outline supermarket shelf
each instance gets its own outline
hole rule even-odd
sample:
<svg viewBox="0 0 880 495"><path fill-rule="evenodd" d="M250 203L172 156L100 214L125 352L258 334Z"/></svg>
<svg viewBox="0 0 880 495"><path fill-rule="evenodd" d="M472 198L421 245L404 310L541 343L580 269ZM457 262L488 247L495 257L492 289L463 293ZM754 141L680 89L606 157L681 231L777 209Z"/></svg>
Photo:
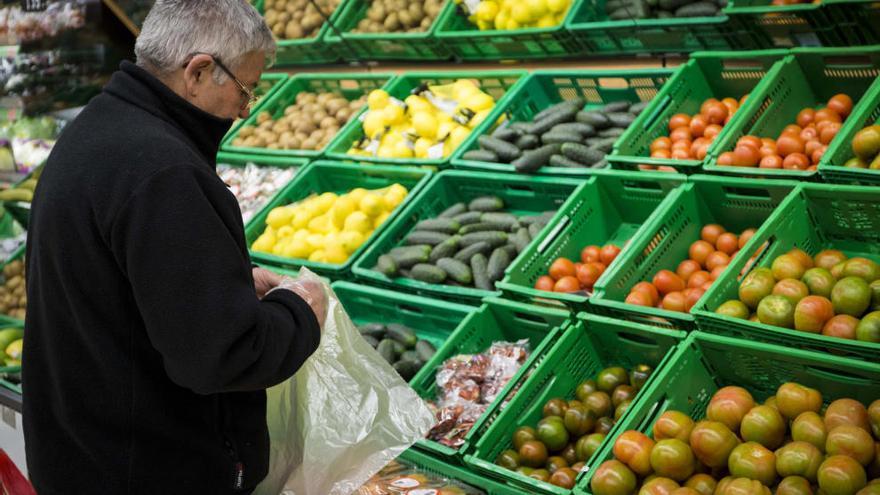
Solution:
<svg viewBox="0 0 880 495"><path fill-rule="evenodd" d="M22 412L22 396L12 391L2 387L0 387L0 405L8 407L18 412Z"/></svg>

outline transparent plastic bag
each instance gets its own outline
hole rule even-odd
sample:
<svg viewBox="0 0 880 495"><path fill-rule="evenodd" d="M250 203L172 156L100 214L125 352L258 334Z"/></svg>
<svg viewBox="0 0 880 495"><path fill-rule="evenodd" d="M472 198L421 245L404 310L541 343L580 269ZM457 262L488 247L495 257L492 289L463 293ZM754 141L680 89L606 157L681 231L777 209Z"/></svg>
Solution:
<svg viewBox="0 0 880 495"><path fill-rule="evenodd" d="M270 472L254 493L260 495L350 495L396 457L426 435L435 420L427 406L400 376L362 337L329 286L310 271L302 269L299 277L320 283L328 296L328 312L320 345L295 376L267 391L267 416L271 445Z"/></svg>

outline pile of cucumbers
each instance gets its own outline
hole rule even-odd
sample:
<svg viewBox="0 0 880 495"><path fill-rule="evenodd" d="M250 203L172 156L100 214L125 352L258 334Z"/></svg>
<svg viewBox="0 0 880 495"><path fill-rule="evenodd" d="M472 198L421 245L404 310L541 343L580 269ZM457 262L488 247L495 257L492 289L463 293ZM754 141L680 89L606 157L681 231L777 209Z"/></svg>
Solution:
<svg viewBox="0 0 880 495"><path fill-rule="evenodd" d="M469 203L458 203L445 210L438 217L420 221L404 240L404 244L379 257L375 269L389 277L404 277L432 284L443 284L474 288L490 291L495 290L495 283L502 279L507 268L551 220L555 212L548 212L532 216L518 216L503 212L505 204L501 198L490 196L475 198Z"/></svg>
<svg viewBox="0 0 880 495"><path fill-rule="evenodd" d="M655 18L662 19L699 17L711 17L720 15L722 10L727 4L727 0L608 0L605 5L605 10L610 20L645 19Z"/></svg>
<svg viewBox="0 0 880 495"><path fill-rule="evenodd" d="M573 99L560 102L536 114L530 122L507 122L490 134L478 137L479 149L468 151L461 156L465 160L512 164L518 173L533 173L545 166L575 168L604 168L607 164L605 158L619 137L633 122L638 114L647 107L648 102L634 103L626 101L612 102L601 108L587 111L583 110L586 103L583 99Z"/></svg>
<svg viewBox="0 0 880 495"><path fill-rule="evenodd" d="M405 381L411 380L418 372L435 354L436 350L430 342L419 339L415 331L405 325L393 323L391 324L369 323L358 327L359 333L386 360Z"/></svg>

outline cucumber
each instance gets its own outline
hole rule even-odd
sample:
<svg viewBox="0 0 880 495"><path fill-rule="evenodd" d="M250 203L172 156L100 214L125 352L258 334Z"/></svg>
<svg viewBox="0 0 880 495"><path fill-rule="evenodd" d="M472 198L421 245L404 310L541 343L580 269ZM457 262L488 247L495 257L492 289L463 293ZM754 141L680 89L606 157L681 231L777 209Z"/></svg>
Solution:
<svg viewBox="0 0 880 495"><path fill-rule="evenodd" d="M369 335L362 335L362 337L369 345L375 349L378 347L379 342L376 338Z"/></svg>
<svg viewBox="0 0 880 495"><path fill-rule="evenodd" d="M442 258L435 265L445 271L452 280L465 285L469 285L473 283L473 277L469 266L458 260L451 258Z"/></svg>
<svg viewBox="0 0 880 495"><path fill-rule="evenodd" d="M485 242L478 242L459 251L453 258L462 262L469 262L476 254L486 254L490 252L492 248L491 245Z"/></svg>
<svg viewBox="0 0 880 495"><path fill-rule="evenodd" d="M399 267L397 263L394 258L388 255L383 255L378 258L375 270L379 272L388 277L395 277L399 272Z"/></svg>
<svg viewBox="0 0 880 495"><path fill-rule="evenodd" d="M419 360L426 363L431 360L436 353L436 349L434 347L430 342L423 340L419 340L416 345L415 350L418 356Z"/></svg>
<svg viewBox="0 0 880 495"><path fill-rule="evenodd" d="M528 133L528 130L531 128L532 124L531 122L515 122L509 125L510 129L520 133Z"/></svg>
<svg viewBox="0 0 880 495"><path fill-rule="evenodd" d="M386 333L386 329L385 325L377 323L368 323L370 324L363 325L358 328L360 334L366 336L372 337L376 339L380 339L384 338Z"/></svg>
<svg viewBox="0 0 880 495"><path fill-rule="evenodd" d="M402 360L393 364L393 368L401 377L405 381L409 381L417 374L421 367L419 362L408 360Z"/></svg>
<svg viewBox="0 0 880 495"><path fill-rule="evenodd" d="M447 273L437 266L429 264L416 264L410 272L412 278L419 281L432 284L442 284L447 278Z"/></svg>
<svg viewBox="0 0 880 495"><path fill-rule="evenodd" d="M491 136L497 139L509 142L513 142L520 137L520 132L509 127L500 127L494 131Z"/></svg>
<svg viewBox="0 0 880 495"><path fill-rule="evenodd" d="M564 157L584 166L589 166L605 157L605 153L578 143L568 143L563 145L561 150Z"/></svg>
<svg viewBox="0 0 880 495"><path fill-rule="evenodd" d="M606 154L612 150L614 144L618 138L616 137L611 137L609 138L603 138L590 146L591 150L592 149L598 150Z"/></svg>
<svg viewBox="0 0 880 495"><path fill-rule="evenodd" d="M620 101L610 102L603 107L601 111L606 113L627 112L631 105L629 101L622 100Z"/></svg>
<svg viewBox="0 0 880 495"><path fill-rule="evenodd" d="M435 246L449 239L452 235L436 232L415 230L406 237L405 242L409 245L426 245Z"/></svg>
<svg viewBox="0 0 880 495"><path fill-rule="evenodd" d="M523 134L515 143L515 145L522 150L530 150L538 147L541 143L540 138L532 134Z"/></svg>
<svg viewBox="0 0 880 495"><path fill-rule="evenodd" d="M528 231L529 235L533 238L537 237L546 224L534 223L528 226Z"/></svg>
<svg viewBox="0 0 880 495"><path fill-rule="evenodd" d="M577 114L576 118L577 122L585 123L594 127L594 129L599 130L607 128L611 126L610 120L602 113L594 111L582 111Z"/></svg>
<svg viewBox="0 0 880 495"><path fill-rule="evenodd" d="M402 344L407 349L413 349L418 341L418 338L414 330L404 325L395 323L387 324L387 329L388 337Z"/></svg>
<svg viewBox="0 0 880 495"><path fill-rule="evenodd" d="M614 127L626 128L630 126L633 122L635 120L635 116L628 112L615 112L607 114L609 120Z"/></svg>
<svg viewBox="0 0 880 495"><path fill-rule="evenodd" d="M512 239L509 243L504 246L498 249L504 249L507 253L510 259L514 260L518 253L518 251L516 245L512 243Z"/></svg>
<svg viewBox="0 0 880 495"><path fill-rule="evenodd" d="M408 350L401 354L399 361L404 361L421 362L418 353L414 350Z"/></svg>
<svg viewBox="0 0 880 495"><path fill-rule="evenodd" d="M390 364L394 363L396 359L394 348L394 341L387 338L381 341L380 341L376 348L376 349L383 359Z"/></svg>
<svg viewBox="0 0 880 495"><path fill-rule="evenodd" d="M532 239L528 232L528 228L523 227L519 229L512 238L511 240L515 245L517 249L518 254L525 251Z"/></svg>
<svg viewBox="0 0 880 495"><path fill-rule="evenodd" d="M429 257L429 263L435 264L440 259L452 256L459 250L460 236L454 236L448 240L434 247Z"/></svg>
<svg viewBox="0 0 880 495"><path fill-rule="evenodd" d="M612 127L604 130L599 133L599 137L605 138L614 137L618 137L625 132L625 128L617 127Z"/></svg>
<svg viewBox="0 0 880 495"><path fill-rule="evenodd" d="M572 107L579 111L586 104L585 100L581 98L576 98L572 100L565 100L555 104L537 113L532 119L533 122L541 120L558 111Z"/></svg>
<svg viewBox="0 0 880 495"><path fill-rule="evenodd" d="M551 157L549 164L551 167L570 168L584 168L585 166L564 156L565 155L556 154Z"/></svg>
<svg viewBox="0 0 880 495"><path fill-rule="evenodd" d="M683 6L690 4L694 0L659 0L658 6L661 10L674 11Z"/></svg>
<svg viewBox="0 0 880 495"><path fill-rule="evenodd" d="M573 121L578 111L576 108L570 107L566 107L553 113L539 121L533 123L529 129L528 133L537 135L541 135L545 133L555 126L559 124Z"/></svg>
<svg viewBox="0 0 880 495"><path fill-rule="evenodd" d="M507 243L508 239L507 233L498 231L488 231L486 232L478 232L467 234L462 237L461 245L464 247L468 247L477 243L484 242L494 249Z"/></svg>
<svg viewBox="0 0 880 495"><path fill-rule="evenodd" d="M715 2L709 1L700 1L702 2L693 3L689 5L685 5L675 10L675 16L679 18L684 17L709 17L718 15L719 9Z"/></svg>
<svg viewBox="0 0 880 495"><path fill-rule="evenodd" d="M499 160L503 162L508 162L521 156L522 152L518 147L511 143L490 136L484 135L478 138L478 142L482 149L488 150L496 154Z"/></svg>
<svg viewBox="0 0 880 495"><path fill-rule="evenodd" d="M650 101L646 101L642 102L636 103L631 106L629 110L631 114L637 115L641 114L647 107L650 103Z"/></svg>
<svg viewBox="0 0 880 495"><path fill-rule="evenodd" d="M477 289L486 290L490 291L494 290L494 286L490 283L488 275L488 261L485 255L480 253L473 256L470 260L471 269L473 274L474 284Z"/></svg>
<svg viewBox="0 0 880 495"><path fill-rule="evenodd" d="M481 221L480 223L471 224L463 227L460 232L462 235L471 234L469 233L497 230L496 226L490 223L486 223Z"/></svg>
<svg viewBox="0 0 880 495"><path fill-rule="evenodd" d="M399 358L407 349L405 345L398 341L393 339L391 339L393 342L394 349L395 355Z"/></svg>
<svg viewBox="0 0 880 495"><path fill-rule="evenodd" d="M503 248L499 248L494 250L488 262L487 269L487 273L490 283L494 284L503 278L504 272L511 263L511 257L507 249Z"/></svg>
<svg viewBox="0 0 880 495"><path fill-rule="evenodd" d="M450 218L467 211L467 206L463 203L456 203L445 210L437 217L442 218Z"/></svg>
<svg viewBox="0 0 880 495"><path fill-rule="evenodd" d="M520 173L532 173L547 165L551 156L560 152L561 144L549 144L537 149L526 152L523 156L513 162L516 171Z"/></svg>
<svg viewBox="0 0 880 495"><path fill-rule="evenodd" d="M504 201L500 198L493 196L484 196L472 200L467 207L469 211L490 212L503 210L505 206Z"/></svg>
<svg viewBox="0 0 880 495"><path fill-rule="evenodd" d="M578 132L553 131L549 131L541 136L541 140L544 145L553 144L576 143L580 142L583 138Z"/></svg>
<svg viewBox="0 0 880 495"><path fill-rule="evenodd" d="M415 227L415 230L420 231L426 231L437 232L447 234L455 234L461 228L461 224L455 220L450 218L437 218L420 221Z"/></svg>
<svg viewBox="0 0 880 495"><path fill-rule="evenodd" d="M479 223L483 212L468 212L455 216L454 218L461 226L465 226L470 225L475 223Z"/></svg>
<svg viewBox="0 0 880 495"><path fill-rule="evenodd" d="M514 215L506 213L484 213L481 218L482 223L494 226L494 228L489 230L510 231L514 226L519 225L518 218Z"/></svg>
<svg viewBox="0 0 880 495"><path fill-rule="evenodd" d="M477 149L468 151L461 156L465 160L475 161L490 162L499 162L498 156L494 153L488 150Z"/></svg>
<svg viewBox="0 0 880 495"><path fill-rule="evenodd" d="M596 129L592 126L588 124L579 122L568 123L560 124L551 129L551 131L574 132L580 134L581 138L590 137L596 135Z"/></svg>
<svg viewBox="0 0 880 495"><path fill-rule="evenodd" d="M408 269L415 265L415 264L427 262L432 249L430 246L422 245L417 246L412 246L408 248L392 250L388 255L393 259L397 266L398 270Z"/></svg>

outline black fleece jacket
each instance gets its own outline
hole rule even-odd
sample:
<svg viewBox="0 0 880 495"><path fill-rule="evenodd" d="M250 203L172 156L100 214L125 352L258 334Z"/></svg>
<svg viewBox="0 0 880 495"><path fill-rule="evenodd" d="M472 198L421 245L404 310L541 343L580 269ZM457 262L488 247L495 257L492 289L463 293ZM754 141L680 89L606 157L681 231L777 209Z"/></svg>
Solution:
<svg viewBox="0 0 880 495"><path fill-rule="evenodd" d="M130 63L124 63L105 88L64 131L51 154L35 194L27 251L28 308L23 372L25 440L29 474L39 494L225 494L251 490L267 473L269 454L265 389L292 376L317 347L321 335L316 318L302 299L289 291L275 291L260 301L256 296L238 202L215 173L215 154L231 122L211 116L183 100L150 74Z"/></svg>

